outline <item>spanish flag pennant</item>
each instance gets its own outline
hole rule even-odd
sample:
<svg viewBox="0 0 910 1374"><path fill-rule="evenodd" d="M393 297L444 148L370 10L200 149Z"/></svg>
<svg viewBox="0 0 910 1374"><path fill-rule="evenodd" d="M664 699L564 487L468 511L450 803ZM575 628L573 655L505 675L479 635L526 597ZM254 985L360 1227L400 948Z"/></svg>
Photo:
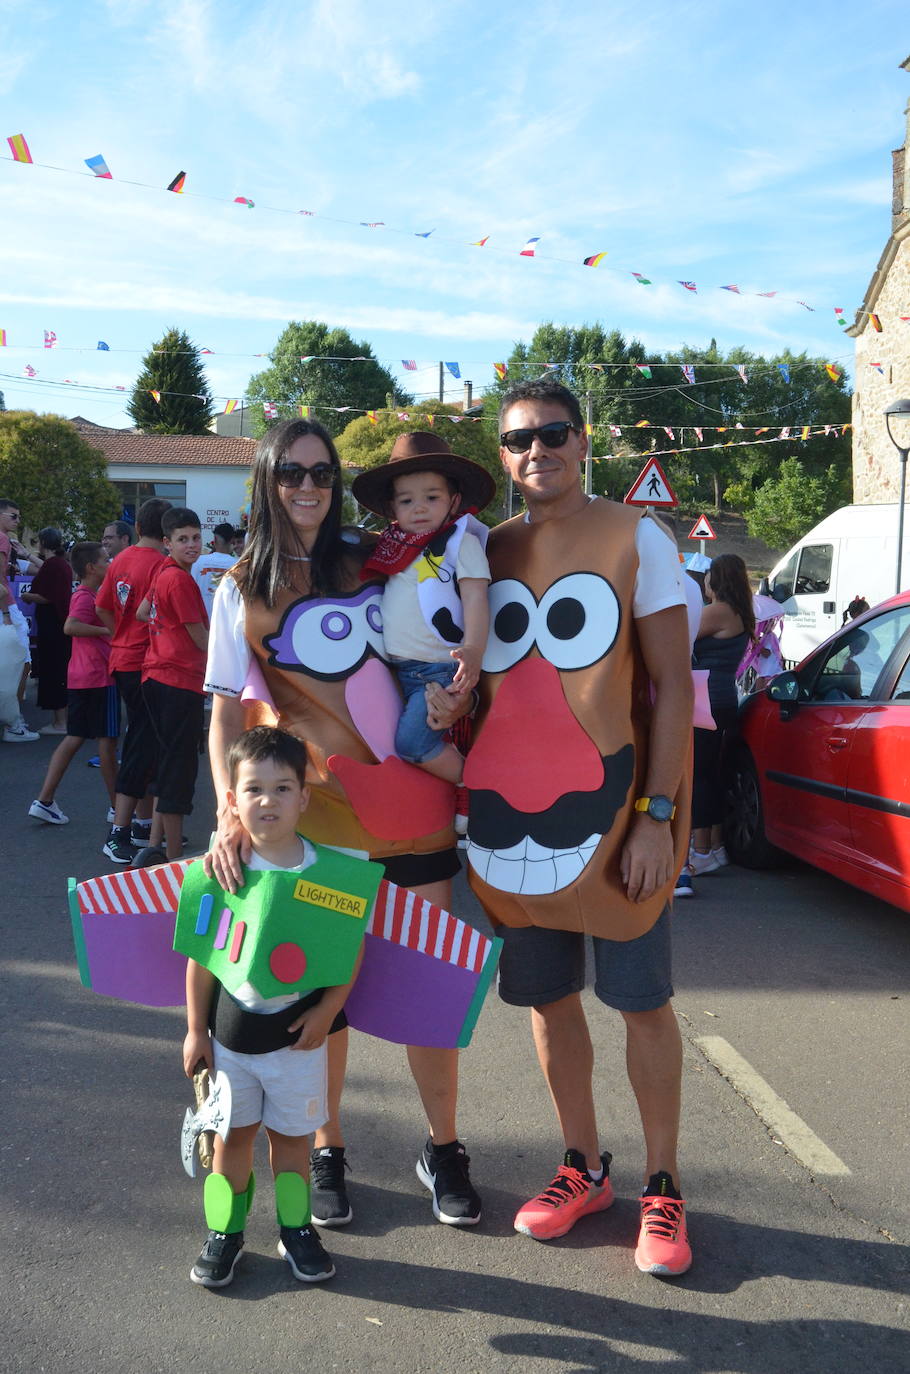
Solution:
<svg viewBox="0 0 910 1374"><path fill-rule="evenodd" d="M485 246L489 239L490 235L487 235L479 240L472 243L472 246Z"/></svg>
<svg viewBox="0 0 910 1374"><path fill-rule="evenodd" d="M429 426L432 428L435 426L435 415L431 414L427 414L425 418Z"/></svg>
<svg viewBox="0 0 910 1374"><path fill-rule="evenodd" d="M22 163L31 164L33 160L27 143L24 134L16 134L18 135L8 136L7 141L10 147L14 161Z"/></svg>
<svg viewBox="0 0 910 1374"><path fill-rule="evenodd" d="M300 417L306 419L310 417L311 411L312 408L308 405L301 404L298 408Z"/></svg>
<svg viewBox="0 0 910 1374"><path fill-rule="evenodd" d="M649 427L650 422L645 419L636 422L634 427L639 428Z"/></svg>
<svg viewBox="0 0 910 1374"><path fill-rule="evenodd" d="M161 395L160 391L156 390L150 390L149 393L154 399L160 405Z"/></svg>
<svg viewBox="0 0 910 1374"><path fill-rule="evenodd" d="M377 415L375 410L368 410L366 413L369 423L373 425L377 425Z"/></svg>
<svg viewBox="0 0 910 1374"><path fill-rule="evenodd" d="M4 329L0 329L0 347L4 347L7 346L7 331Z"/></svg>
<svg viewBox="0 0 910 1374"><path fill-rule="evenodd" d="M801 428L801 440L805 441L809 438L810 434L810 426L806 425Z"/></svg>
<svg viewBox="0 0 910 1374"><path fill-rule="evenodd" d="M186 173L181 170L169 184L166 189L175 193L183 193L186 177Z"/></svg>
<svg viewBox="0 0 910 1374"><path fill-rule="evenodd" d="M500 381L504 381L507 374L507 365L502 362L497 362L493 364L495 373Z"/></svg>
<svg viewBox="0 0 910 1374"><path fill-rule="evenodd" d="M869 313L868 318L873 329L877 332L882 332L882 326L880 318L876 313Z"/></svg>
<svg viewBox="0 0 910 1374"><path fill-rule="evenodd" d="M841 376L841 371L836 365L829 363L825 365L826 373L833 382L837 382Z"/></svg>
<svg viewBox="0 0 910 1374"><path fill-rule="evenodd" d="M231 399L228 400L223 413L226 415L232 414L236 409L238 405L238 399Z"/></svg>

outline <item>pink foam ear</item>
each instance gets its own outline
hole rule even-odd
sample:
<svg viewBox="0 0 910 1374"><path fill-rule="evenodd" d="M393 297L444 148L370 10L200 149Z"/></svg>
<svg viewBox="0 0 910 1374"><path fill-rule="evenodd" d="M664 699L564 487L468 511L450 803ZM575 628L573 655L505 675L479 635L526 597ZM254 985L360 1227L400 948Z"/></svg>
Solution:
<svg viewBox="0 0 910 1374"><path fill-rule="evenodd" d="M452 825L454 811L454 790L452 785L404 762L396 756L388 756L380 765L366 764L339 755L328 758L328 767L339 779L358 819L365 828L381 840L393 842L432 834Z"/></svg>
<svg viewBox="0 0 910 1374"><path fill-rule="evenodd" d="M262 703L278 714L272 696L263 676L259 662L255 656L251 656L245 683L241 693L241 701L245 703L255 701Z"/></svg>
<svg viewBox="0 0 910 1374"><path fill-rule="evenodd" d="M371 657L351 676L345 680L345 701L352 720L360 736L380 761L395 753L394 744L395 734L402 707L402 700L395 681L388 667L379 659Z"/></svg>

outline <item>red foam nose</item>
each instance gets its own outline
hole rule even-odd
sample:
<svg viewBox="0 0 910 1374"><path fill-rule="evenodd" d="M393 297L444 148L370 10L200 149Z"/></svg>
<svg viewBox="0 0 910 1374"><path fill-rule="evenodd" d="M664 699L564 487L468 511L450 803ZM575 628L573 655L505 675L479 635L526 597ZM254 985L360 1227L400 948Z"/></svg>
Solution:
<svg viewBox="0 0 910 1374"><path fill-rule="evenodd" d="M602 754L575 718L565 698L556 668L540 658L530 658L516 665L505 675L478 739L467 756L463 780L468 789L497 791L516 811L542 812L569 791L596 791L604 781Z"/></svg>

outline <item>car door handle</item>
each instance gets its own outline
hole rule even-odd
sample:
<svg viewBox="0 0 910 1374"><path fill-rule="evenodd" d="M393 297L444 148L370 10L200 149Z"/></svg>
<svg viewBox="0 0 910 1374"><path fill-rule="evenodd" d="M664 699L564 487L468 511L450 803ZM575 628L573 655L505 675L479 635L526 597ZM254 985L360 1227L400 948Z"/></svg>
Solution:
<svg viewBox="0 0 910 1374"><path fill-rule="evenodd" d="M829 749L833 750L839 750L847 746L848 740L846 736L840 735L833 735L828 737L826 742Z"/></svg>

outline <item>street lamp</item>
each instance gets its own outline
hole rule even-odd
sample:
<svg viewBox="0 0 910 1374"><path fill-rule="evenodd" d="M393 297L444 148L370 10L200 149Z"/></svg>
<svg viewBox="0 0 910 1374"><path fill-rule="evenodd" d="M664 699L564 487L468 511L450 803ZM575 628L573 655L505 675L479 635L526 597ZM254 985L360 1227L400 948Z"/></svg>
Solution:
<svg viewBox="0 0 910 1374"><path fill-rule="evenodd" d="M898 451L900 463L900 489L899 502L895 591L900 593L901 587L902 553L907 462L910 451L910 399L903 398L893 401L884 410L887 431L891 441Z"/></svg>

